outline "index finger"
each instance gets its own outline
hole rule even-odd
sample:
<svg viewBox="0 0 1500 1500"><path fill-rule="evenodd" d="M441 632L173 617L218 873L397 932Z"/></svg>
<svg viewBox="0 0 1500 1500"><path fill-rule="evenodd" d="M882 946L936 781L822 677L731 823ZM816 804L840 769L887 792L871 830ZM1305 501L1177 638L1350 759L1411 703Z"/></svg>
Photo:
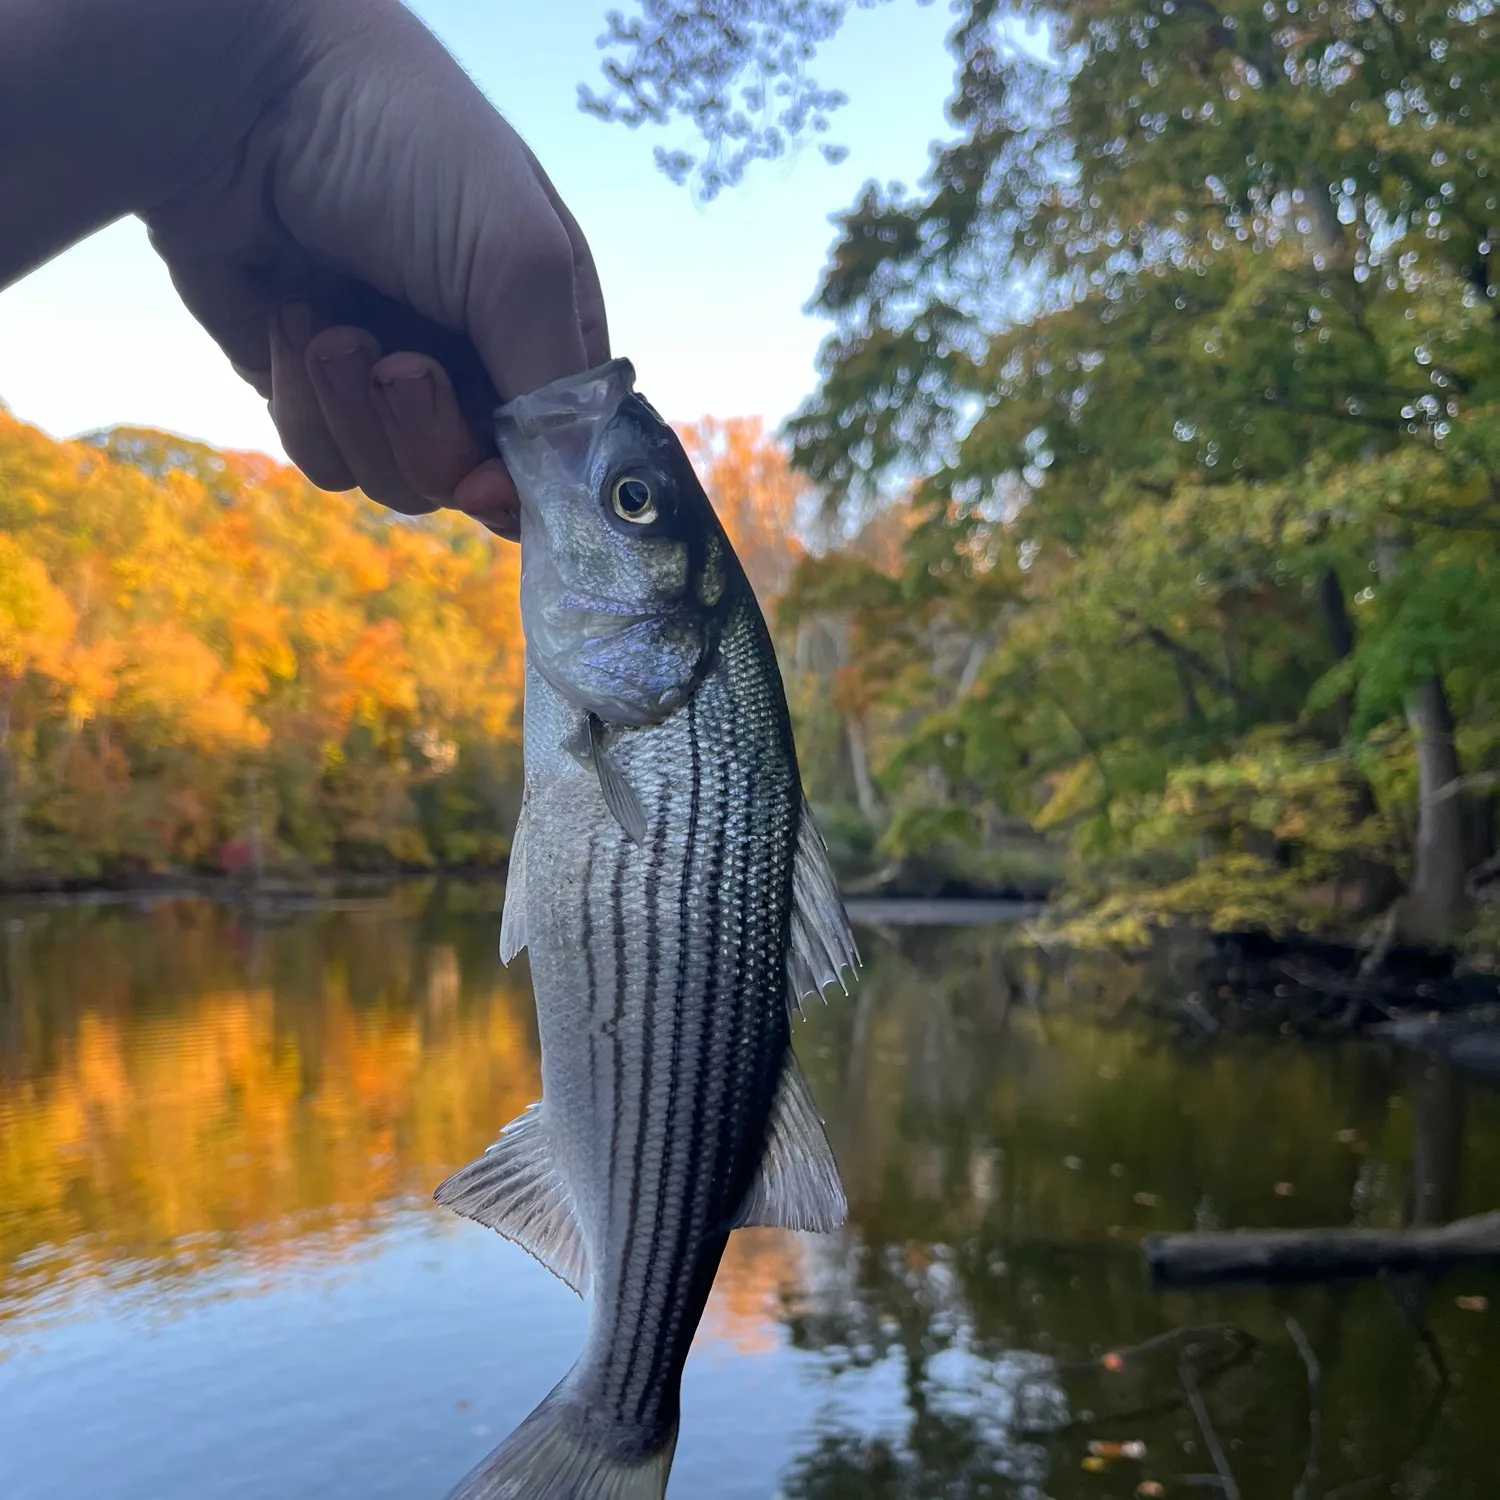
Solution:
<svg viewBox="0 0 1500 1500"><path fill-rule="evenodd" d="M609 361L610 353L605 303L593 256L583 232L528 145L521 140L521 147L529 160L536 178L568 236L573 253L575 293L580 330L590 368Z"/></svg>
<svg viewBox="0 0 1500 1500"><path fill-rule="evenodd" d="M483 219L469 230L467 281L463 294L465 331L490 375L502 402L590 368L579 311L576 268L573 241L522 153L516 153L524 182L515 182L510 193L492 195L481 209Z"/></svg>

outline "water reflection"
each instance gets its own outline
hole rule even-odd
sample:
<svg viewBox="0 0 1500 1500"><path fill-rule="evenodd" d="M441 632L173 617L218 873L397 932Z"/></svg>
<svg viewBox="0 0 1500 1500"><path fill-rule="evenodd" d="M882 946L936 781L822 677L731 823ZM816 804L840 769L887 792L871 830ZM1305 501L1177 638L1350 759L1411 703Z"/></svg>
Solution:
<svg viewBox="0 0 1500 1500"><path fill-rule="evenodd" d="M850 1230L828 1241L759 1231L734 1237L690 1367L675 1492L826 1500L1130 1495L1144 1479L1173 1488L1214 1468L1181 1386L1196 1381L1243 1495L1323 1494L1366 1479L1409 1495L1491 1496L1488 1414L1500 1399L1500 1284L1479 1276L1279 1293L1157 1296L1145 1284L1141 1235L1168 1227L1432 1222L1500 1205L1500 1107L1495 1096L1432 1064L1411 1065L1370 1048L1241 1042L1189 1049L1133 1020L1132 1001L1177 981L1160 969L1021 951L998 931L862 933L871 965L852 999L816 1011L798 1041L851 1191ZM539 1069L525 966L507 972L495 956L499 889L411 889L392 901L255 923L202 903L11 912L0 949L0 1490L26 1500L87 1494L102 1474L119 1500L288 1493L436 1496L547 1388L576 1350L583 1311L519 1251L429 1208L430 1189L535 1096ZM1312 1486L1305 1483L1310 1399L1289 1316L1317 1351L1325 1442ZM1094 1464L1090 1442L1144 1441L1147 1458ZM277 1437L226 1469L223 1453L262 1429ZM160 1414L120 1417L125 1387ZM1457 1297L1489 1297L1492 1313L1459 1307Z"/></svg>
<svg viewBox="0 0 1500 1500"><path fill-rule="evenodd" d="M493 1138L495 1125L534 1098L539 1074L526 977L502 969L480 922L387 909L309 917L270 930L246 929L222 909L185 903L156 905L141 913L60 911L13 920L5 936L4 1048L0 1052L0 1267L7 1268L0 1318L22 1311L47 1281L126 1267L134 1278L195 1273L225 1254L244 1253L269 1270L308 1233L351 1239L393 1205L430 1194L434 1172L459 1164ZM495 899L465 892L469 908L493 909Z"/></svg>

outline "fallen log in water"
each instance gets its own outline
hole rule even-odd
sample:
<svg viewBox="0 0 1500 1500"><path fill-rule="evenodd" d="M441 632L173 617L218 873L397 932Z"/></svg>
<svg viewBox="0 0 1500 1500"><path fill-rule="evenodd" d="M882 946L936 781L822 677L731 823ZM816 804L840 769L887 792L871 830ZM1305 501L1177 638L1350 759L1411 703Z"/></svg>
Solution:
<svg viewBox="0 0 1500 1500"><path fill-rule="evenodd" d="M1171 1287L1205 1286L1238 1281L1295 1282L1369 1276L1387 1272L1435 1269L1479 1261L1500 1261L1500 1211L1459 1220L1443 1227L1384 1230L1330 1229L1217 1232L1154 1235L1142 1244L1155 1281Z"/></svg>

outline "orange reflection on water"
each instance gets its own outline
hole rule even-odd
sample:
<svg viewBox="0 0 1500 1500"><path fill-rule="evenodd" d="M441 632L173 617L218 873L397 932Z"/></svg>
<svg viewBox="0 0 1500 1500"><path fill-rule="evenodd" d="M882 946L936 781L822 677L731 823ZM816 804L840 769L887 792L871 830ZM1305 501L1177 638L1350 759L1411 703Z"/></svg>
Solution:
<svg viewBox="0 0 1500 1500"><path fill-rule="evenodd" d="M397 1206L427 1202L437 1181L484 1150L501 1126L538 1097L539 1066L529 981L495 963L492 942L411 944L388 923L329 923L316 952L255 985L226 985L224 970L188 974L166 1004L151 993L152 970L164 941L192 948L182 931L119 923L106 938L81 921L75 941L26 947L10 968L11 1002L40 1018L30 1046L6 1058L12 1079L0 1093L0 1321L36 1311L48 1292L100 1277L115 1287L200 1272L231 1257L252 1291L267 1289L290 1262L351 1256ZM759 1229L733 1236L699 1337L745 1354L779 1347L779 1315L798 1285L803 1247L797 1236ZM262 971L277 969L283 935L260 933ZM231 945L245 936L229 917L198 914ZM94 984L84 989L89 944L101 944ZM61 971L66 983L48 987L37 979Z"/></svg>
<svg viewBox="0 0 1500 1500"><path fill-rule="evenodd" d="M785 1336L781 1316L789 1302L796 1298L801 1282L803 1247L797 1236L780 1230L756 1228L739 1231L731 1236L695 1343L700 1346L710 1342L724 1344L741 1354L767 1354L780 1347Z"/></svg>
<svg viewBox="0 0 1500 1500"><path fill-rule="evenodd" d="M424 1200L445 1173L474 1155L537 1094L539 1072L524 981L499 984L459 1004L457 962L451 951L429 970L425 991L437 1004L357 1006L336 962L293 993L263 985L202 993L154 1014L147 1006L84 1002L62 1025L42 1067L24 1055L0 1096L0 1317L32 1298L41 1285L131 1263L131 1278L196 1269L234 1250L266 1266L298 1253L310 1232L327 1249L401 1200Z"/></svg>

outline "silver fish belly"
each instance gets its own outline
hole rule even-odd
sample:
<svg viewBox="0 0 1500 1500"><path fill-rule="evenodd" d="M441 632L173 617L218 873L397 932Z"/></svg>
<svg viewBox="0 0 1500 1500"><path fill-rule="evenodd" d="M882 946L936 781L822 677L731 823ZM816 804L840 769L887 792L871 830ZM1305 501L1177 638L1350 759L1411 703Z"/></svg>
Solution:
<svg viewBox="0 0 1500 1500"><path fill-rule="evenodd" d="M528 949L541 1035L543 1097L479 1159L440 1187L437 1199L519 1243L592 1302L587 1342L578 1362L523 1424L453 1492L453 1500L661 1500L677 1442L680 1377L731 1229L756 1223L828 1232L844 1221L845 1199L816 1107L791 1049L789 1009L859 963L820 834L803 799L782 684L761 614L730 554L730 594L715 626L718 644L687 699L657 723L610 725L565 694L529 658L525 734L526 788L502 920L501 957Z"/></svg>

